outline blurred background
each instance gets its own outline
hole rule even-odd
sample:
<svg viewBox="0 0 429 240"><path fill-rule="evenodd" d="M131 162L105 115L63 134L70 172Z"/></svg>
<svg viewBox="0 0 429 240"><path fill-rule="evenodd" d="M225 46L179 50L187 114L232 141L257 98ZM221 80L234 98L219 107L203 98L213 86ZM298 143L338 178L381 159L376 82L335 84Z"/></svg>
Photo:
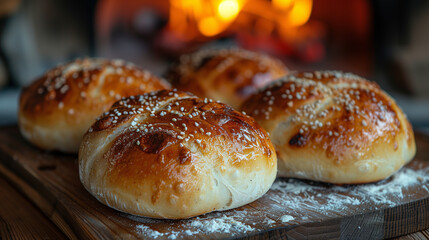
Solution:
<svg viewBox="0 0 429 240"><path fill-rule="evenodd" d="M126 59L161 76L169 65L182 54L208 47L226 47L235 46L272 55L280 59L292 70L339 70L353 72L376 82L394 97L407 114L416 129L429 132L429 0L423 0L223 0L74 0L0 0L0 125L16 123L17 100L20 88L27 85L50 68L78 57L91 56Z"/></svg>

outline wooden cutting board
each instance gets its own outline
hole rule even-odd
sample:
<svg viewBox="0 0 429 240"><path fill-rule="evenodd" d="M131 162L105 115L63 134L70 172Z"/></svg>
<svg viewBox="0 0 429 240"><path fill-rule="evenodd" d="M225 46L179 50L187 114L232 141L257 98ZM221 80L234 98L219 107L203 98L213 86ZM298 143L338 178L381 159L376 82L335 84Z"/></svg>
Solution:
<svg viewBox="0 0 429 240"><path fill-rule="evenodd" d="M362 185L337 186L293 179L277 179L270 191L260 199L243 207L229 211L210 213L199 217L186 220L157 220L133 216L113 210L101 204L87 192L79 181L78 172L77 156L42 151L32 146L23 139L16 126L0 128L0 172L4 175L65 233L70 239L208 239L231 238L266 239L293 238L311 238L315 239L338 238L348 239L352 238L367 239L391 238L429 228L429 137L417 134L417 155L414 160L391 178L378 183Z"/></svg>

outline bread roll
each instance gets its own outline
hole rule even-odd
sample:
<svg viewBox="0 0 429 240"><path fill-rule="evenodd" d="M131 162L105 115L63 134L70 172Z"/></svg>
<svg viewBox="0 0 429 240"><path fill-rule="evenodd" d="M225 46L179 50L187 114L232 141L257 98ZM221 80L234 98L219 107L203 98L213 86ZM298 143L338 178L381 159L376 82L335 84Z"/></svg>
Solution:
<svg viewBox="0 0 429 240"><path fill-rule="evenodd" d="M81 181L87 190L101 202L111 207L124 212L145 217L174 219L187 218L213 211L231 209L250 203L263 195L270 187L275 179L277 168L275 151L265 131L251 118L234 110L225 104L202 99L180 92L163 90L125 99L118 102L94 124L85 135L79 150L79 171Z"/></svg>
<svg viewBox="0 0 429 240"><path fill-rule="evenodd" d="M269 133L278 155L278 176L301 178L337 184L353 184L373 182L390 176L412 159L416 151L414 136L412 128L405 115L392 98L382 91L379 86L353 74L333 71L298 73L290 75L272 84L263 90L249 98L243 105L242 109L257 120Z"/></svg>
<svg viewBox="0 0 429 240"><path fill-rule="evenodd" d="M21 133L28 141L45 150L57 150L69 153L77 153L83 135L99 115L110 108L113 103L123 97L144 93L169 87L168 83L136 67L132 64L119 60L110 61L101 59L82 59L53 68L22 91L19 104L18 121Z"/></svg>
<svg viewBox="0 0 429 240"><path fill-rule="evenodd" d="M166 79L170 81L172 85L181 90L190 92L202 98L211 98L226 103L237 109L246 98L257 90L273 80L283 76L287 73L287 69L279 60L260 54L240 49L213 49L209 50L204 50L188 55L184 55L180 58L180 62L173 66L166 75Z"/></svg>

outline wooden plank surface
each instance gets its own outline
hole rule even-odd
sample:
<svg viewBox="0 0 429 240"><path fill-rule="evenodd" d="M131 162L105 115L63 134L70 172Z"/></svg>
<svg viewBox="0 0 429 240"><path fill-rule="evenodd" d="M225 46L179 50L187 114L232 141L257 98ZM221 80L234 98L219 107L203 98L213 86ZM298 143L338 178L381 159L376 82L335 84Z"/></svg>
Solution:
<svg viewBox="0 0 429 240"><path fill-rule="evenodd" d="M415 159L401 171L389 179L378 183L358 186L337 186L291 179L278 179L270 191L262 198L252 203L237 209L224 212L217 212L186 220L174 221L150 219L133 216L113 210L101 204L88 193L79 182L76 156L40 151L23 140L16 127L0 128L0 157L1 161L0 172L10 180L53 221L69 238L108 239L112 238L197 239L234 238L264 239L293 238L311 238L315 239L326 238L389 238L403 235L429 228L429 139L422 135L417 135L418 153Z"/></svg>
<svg viewBox="0 0 429 240"><path fill-rule="evenodd" d="M414 233L404 236L396 238L393 239L395 240L425 240L429 239L429 229L427 229L422 231Z"/></svg>
<svg viewBox="0 0 429 240"><path fill-rule="evenodd" d="M0 175L0 187L1 191L0 198L0 239L58 239L56 240L66 239L66 236L48 219L36 208L6 181L4 177Z"/></svg>

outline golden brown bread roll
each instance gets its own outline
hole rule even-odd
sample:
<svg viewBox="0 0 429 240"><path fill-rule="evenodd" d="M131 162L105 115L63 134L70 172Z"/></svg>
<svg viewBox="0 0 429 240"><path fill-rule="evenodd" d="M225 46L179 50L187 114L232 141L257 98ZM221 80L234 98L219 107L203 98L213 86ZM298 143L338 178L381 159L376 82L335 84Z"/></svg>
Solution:
<svg viewBox="0 0 429 240"><path fill-rule="evenodd" d="M231 209L252 202L268 191L276 176L277 166L275 152L267 134L252 118L234 110L225 104L201 99L183 92L163 90L124 99L115 103L110 110L104 114L93 125L85 135L79 151L79 171L81 181L87 190L101 202L113 208L131 214L149 217L174 219L187 218L213 211Z"/></svg>
<svg viewBox="0 0 429 240"><path fill-rule="evenodd" d="M168 83L136 67L132 64L119 60L110 61L101 59L83 59L61 65L49 71L22 91L19 104L18 119L20 130L24 137L36 146L48 150L58 150L70 153L77 153L83 135L99 115L109 109L114 102L123 97L144 93L169 87Z"/></svg>
<svg viewBox="0 0 429 240"><path fill-rule="evenodd" d="M180 58L180 62L173 66L166 74L166 79L170 81L172 85L180 90L190 92L202 98L211 98L226 103L237 109L246 98L253 93L273 80L283 76L287 73L287 69L280 61L265 55L240 49L231 48L233 49L219 49L201 50L195 53L184 55Z"/></svg>
<svg viewBox="0 0 429 240"><path fill-rule="evenodd" d="M258 93L250 97L243 105L242 110L255 118L269 133L278 155L278 176L302 178L338 184L351 184L373 182L386 178L394 173L413 158L416 150L413 130L405 115L392 98L383 91L375 84L352 74L333 71L298 73L290 75L272 84Z"/></svg>

